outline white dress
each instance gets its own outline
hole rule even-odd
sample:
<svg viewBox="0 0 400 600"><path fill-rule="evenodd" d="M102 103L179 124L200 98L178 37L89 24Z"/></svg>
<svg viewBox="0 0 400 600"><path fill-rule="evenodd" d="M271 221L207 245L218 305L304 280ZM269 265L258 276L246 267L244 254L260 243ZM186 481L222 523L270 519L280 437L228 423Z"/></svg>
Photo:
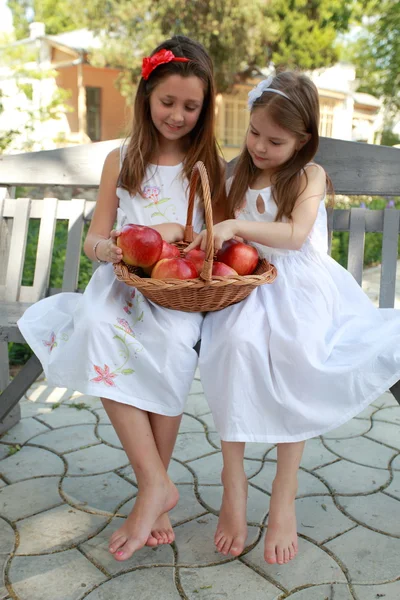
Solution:
<svg viewBox="0 0 400 600"><path fill-rule="evenodd" d="M17 324L26 340L40 360L49 383L58 386L68 387L86 394L99 396L132 405L143 410L169 416L181 415L193 379L198 357L194 347L200 337L203 318L202 313L186 313L163 308L149 301L139 292L116 279L111 263L99 266L92 277L84 293L63 293L41 300L28 309ZM117 188L118 203L117 228L127 223L137 223L150 226L167 222L178 222L185 225L188 199L187 179L182 177L182 164L175 166L149 166L143 188L145 199L139 195L132 197L123 188ZM201 231L204 219L203 209L196 205L193 221L195 231Z"/></svg>
<svg viewBox="0 0 400 600"><path fill-rule="evenodd" d="M242 302L217 312L207 314L204 320L199 364L203 386L220 436L224 441L261 442L275 443L301 441L324 433L337 427L350 419L400 379L400 311L376 309L351 275L327 254L327 221L325 204L322 200L313 229L300 251L276 249L254 244L262 255L276 266L278 275L274 283L258 287ZM277 209L269 188L247 191L245 207L237 217L242 220L273 222ZM261 215L257 209L257 199L260 194L264 202L265 212Z"/></svg>

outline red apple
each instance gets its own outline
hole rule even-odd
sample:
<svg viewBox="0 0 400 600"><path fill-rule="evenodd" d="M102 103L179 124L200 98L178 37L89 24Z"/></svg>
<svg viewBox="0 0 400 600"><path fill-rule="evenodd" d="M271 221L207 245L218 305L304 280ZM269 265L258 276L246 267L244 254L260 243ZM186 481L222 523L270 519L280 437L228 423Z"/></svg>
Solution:
<svg viewBox="0 0 400 600"><path fill-rule="evenodd" d="M162 252L158 260L160 260L166 258L173 258L180 257L180 252L177 246L175 246L163 240Z"/></svg>
<svg viewBox="0 0 400 600"><path fill-rule="evenodd" d="M232 239L225 242L217 254L217 260L226 264L234 269L240 276L252 274L257 265L259 258L258 251L252 246Z"/></svg>
<svg viewBox="0 0 400 600"><path fill-rule="evenodd" d="M225 276L238 275L238 273L232 268L224 263L216 261L213 262L212 275L215 276Z"/></svg>
<svg viewBox="0 0 400 600"><path fill-rule="evenodd" d="M191 250L186 254L186 258L192 262L195 266L197 270L197 273L200 274L202 270L204 264L205 258L205 252L199 248L195 248Z"/></svg>
<svg viewBox="0 0 400 600"><path fill-rule="evenodd" d="M123 261L127 264L144 268L151 266L158 261L162 251L163 241L161 236L158 231L150 227L133 224L127 224L121 229L121 233L117 240L117 245L122 249L123 255Z"/></svg>
<svg viewBox="0 0 400 600"><path fill-rule="evenodd" d="M151 278L164 279L181 279L181 280L197 278L197 271L195 266L191 261L180 258L166 258L157 262L154 266L151 273Z"/></svg>

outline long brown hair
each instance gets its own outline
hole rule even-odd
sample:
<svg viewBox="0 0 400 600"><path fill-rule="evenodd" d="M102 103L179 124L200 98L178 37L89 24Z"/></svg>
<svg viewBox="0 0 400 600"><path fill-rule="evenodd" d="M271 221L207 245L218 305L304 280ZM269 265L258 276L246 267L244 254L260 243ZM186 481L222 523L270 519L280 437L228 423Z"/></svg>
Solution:
<svg viewBox="0 0 400 600"><path fill-rule="evenodd" d="M307 164L312 161L318 149L319 143L319 100L317 88L307 76L294 72L287 71L276 74L269 87L287 94L288 98L272 92L265 92L254 102L251 111L264 109L276 124L299 137L299 141L310 133L310 139L285 163L278 168L271 178L273 196L278 208L275 221L280 221L284 217L290 220L296 200L305 189L301 184L299 175ZM227 201L227 216L233 217L238 209L242 206L247 190L256 179L260 171L254 164L245 143L234 170L234 182L230 189ZM306 181L307 186L307 174L304 170ZM328 187L331 181L327 178Z"/></svg>
<svg viewBox="0 0 400 600"><path fill-rule="evenodd" d="M197 76L203 83L205 91L202 109L197 122L190 134L190 142L189 149L183 161L183 167L184 173L188 179L195 163L200 159L205 165L208 172L213 200L216 202L225 196L225 186L223 168L223 161L219 154L214 132L215 126L215 88L212 62L204 47L200 44L184 36L177 35L159 45L153 52L152 56L162 49L171 50L175 56L188 58L190 62L172 62L160 65L153 71L147 80L141 78L138 87L135 100L133 123L129 141L119 178L119 185L128 190L131 195L142 194L142 186L151 157L157 154L159 145L157 131L152 120L150 110L150 95L155 88L162 80L171 75L179 75L183 77Z"/></svg>

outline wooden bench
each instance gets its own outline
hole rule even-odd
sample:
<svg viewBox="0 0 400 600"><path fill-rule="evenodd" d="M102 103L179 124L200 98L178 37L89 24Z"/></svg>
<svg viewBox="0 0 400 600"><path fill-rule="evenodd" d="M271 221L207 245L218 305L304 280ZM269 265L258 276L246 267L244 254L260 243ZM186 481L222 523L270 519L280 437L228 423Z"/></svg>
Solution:
<svg viewBox="0 0 400 600"><path fill-rule="evenodd" d="M118 140L50 151L0 157L0 390L4 390L0 398L0 434L19 419L18 401L43 371L37 358L33 355L10 384L7 348L7 342L25 342L16 325L18 319L30 304L51 294L68 291L77 291L80 253L83 241L84 226L91 218L95 202L83 199L61 200L54 198L35 199L23 198L14 199L15 186L54 186L92 188L98 187L104 158L110 150L120 144ZM317 160L327 171L331 177L337 194L383 196L388 198L400 195L400 150L396 149L323 138ZM348 268L360 285L362 278L365 232L383 232L382 261L379 306L394 307L398 240L400 220L400 211L395 209L375 210L354 208L350 210L335 210L329 214L330 240L333 231L350 231ZM54 238L57 220L68 220L68 237L62 285L61 289L49 289L49 282ZM40 219L40 225L33 286L21 285L29 223L30 219ZM400 383L390 389L400 404ZM233 169L230 162L227 174Z"/></svg>

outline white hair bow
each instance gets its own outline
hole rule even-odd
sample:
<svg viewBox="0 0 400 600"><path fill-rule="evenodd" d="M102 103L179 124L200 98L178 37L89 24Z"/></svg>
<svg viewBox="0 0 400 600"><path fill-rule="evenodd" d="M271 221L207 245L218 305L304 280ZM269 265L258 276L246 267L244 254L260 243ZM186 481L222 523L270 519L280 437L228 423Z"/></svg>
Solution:
<svg viewBox="0 0 400 600"><path fill-rule="evenodd" d="M271 74L266 79L262 81L256 86L248 93L248 107L251 111L256 100L261 97L262 94L267 91L278 94L288 99L291 99L285 93L279 90L270 87L271 84L274 78Z"/></svg>

